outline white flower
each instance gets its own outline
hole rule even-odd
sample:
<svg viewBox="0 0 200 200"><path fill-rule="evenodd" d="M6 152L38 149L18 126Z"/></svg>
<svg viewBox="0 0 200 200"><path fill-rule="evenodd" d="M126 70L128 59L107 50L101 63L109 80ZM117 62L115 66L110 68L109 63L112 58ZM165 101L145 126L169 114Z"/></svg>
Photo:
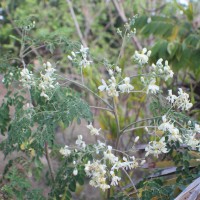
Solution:
<svg viewBox="0 0 200 200"><path fill-rule="evenodd" d="M42 91L40 95L41 96L47 99L48 100L50 99L48 95L47 94L49 90L49 89L53 89L55 88L54 83L55 78L53 76L55 71L56 71L52 66L50 62L46 62L48 63L44 63L43 65L46 69L45 70L46 73L44 74L40 73L41 78L38 88ZM55 84L58 85L58 84L59 83Z"/></svg>
<svg viewBox="0 0 200 200"><path fill-rule="evenodd" d="M69 54L67 57L71 62L73 59Z"/></svg>
<svg viewBox="0 0 200 200"><path fill-rule="evenodd" d="M99 154L99 150L104 149L106 146L106 144L98 140L97 139L97 144L94 145L94 147L96 151L97 154Z"/></svg>
<svg viewBox="0 0 200 200"><path fill-rule="evenodd" d="M149 142L148 146L145 148L145 152L146 151L148 152L144 155L147 156L150 154L152 154L157 157L158 157L159 154L164 153L168 153L168 151L166 147L165 138L163 137L158 141L153 141Z"/></svg>
<svg viewBox="0 0 200 200"><path fill-rule="evenodd" d="M134 88L130 83L130 79L131 78L128 77L124 78L123 82L125 83L118 86L119 88L122 93L127 92L129 93L130 91L134 89Z"/></svg>
<svg viewBox="0 0 200 200"><path fill-rule="evenodd" d="M115 68L117 72L117 73L121 73L122 69L121 71L121 67L120 69L119 66L115 66L117 67Z"/></svg>
<svg viewBox="0 0 200 200"><path fill-rule="evenodd" d="M147 64L150 56L151 55L151 51L148 51L148 53L146 48L143 48L142 52L140 53L137 51L135 51L135 53L133 57L140 65Z"/></svg>
<svg viewBox="0 0 200 200"><path fill-rule="evenodd" d="M109 69L108 72L111 77L114 73L112 69Z"/></svg>
<svg viewBox="0 0 200 200"><path fill-rule="evenodd" d="M182 143L183 141L178 129L175 127L174 126L174 125L167 121L166 116L165 114L162 118L163 122L163 123L158 126L158 129L164 131L168 131L169 133L169 141L178 141Z"/></svg>
<svg viewBox="0 0 200 200"><path fill-rule="evenodd" d="M148 17L147 22L147 23L151 23L152 19L151 21L151 17Z"/></svg>
<svg viewBox="0 0 200 200"><path fill-rule="evenodd" d="M108 87L105 81L102 79L102 86L101 84L98 88L101 92L105 90L108 90Z"/></svg>
<svg viewBox="0 0 200 200"><path fill-rule="evenodd" d="M104 191L107 189L111 188L110 187L106 182L106 176L105 178L106 172L106 165L101 164L99 161L94 161L92 164L89 160L87 164L85 164L85 171L87 176L91 177L91 179L89 183L91 185L95 187L99 187L100 188Z"/></svg>
<svg viewBox="0 0 200 200"><path fill-rule="evenodd" d="M200 148L200 141L194 137L196 137L196 134L191 134L189 133L186 137L185 142L187 145L195 149L196 148Z"/></svg>
<svg viewBox="0 0 200 200"><path fill-rule="evenodd" d="M112 152L112 147L110 146L108 146L108 150L105 152L104 153L104 158L105 160L109 160L110 162L114 164L114 163L118 161L118 157L115 156Z"/></svg>
<svg viewBox="0 0 200 200"><path fill-rule="evenodd" d="M156 92L159 91L159 86L155 85L156 81L155 79L152 79L149 84L147 90L147 94L150 92L154 94L158 93Z"/></svg>
<svg viewBox="0 0 200 200"><path fill-rule="evenodd" d="M173 95L171 90L169 90L169 95L166 99L174 106L176 106L182 110L187 110L191 108L193 104L191 103L190 103L189 99L189 95L187 93L183 92L183 91L180 87L178 90L178 95L180 96L177 96Z"/></svg>
<svg viewBox="0 0 200 200"><path fill-rule="evenodd" d="M73 171L73 175L76 176L78 175L78 170L75 168Z"/></svg>
<svg viewBox="0 0 200 200"><path fill-rule="evenodd" d="M134 141L134 143L137 143L139 139L139 136L137 136Z"/></svg>
<svg viewBox="0 0 200 200"><path fill-rule="evenodd" d="M20 82L22 82L22 84L25 88L26 87L30 89L32 85L35 85L32 72L25 68L20 72L21 78Z"/></svg>
<svg viewBox="0 0 200 200"><path fill-rule="evenodd" d="M143 84L145 82L144 77L141 77L140 79Z"/></svg>
<svg viewBox="0 0 200 200"><path fill-rule="evenodd" d="M168 95L169 95L166 99L172 104L175 102L178 97L177 96L172 94L172 90L168 90Z"/></svg>
<svg viewBox="0 0 200 200"><path fill-rule="evenodd" d="M86 68L86 67L91 66L89 65L93 62L91 61L90 61L85 58L81 60L79 64L79 66Z"/></svg>
<svg viewBox="0 0 200 200"><path fill-rule="evenodd" d="M140 164L141 165L145 164L146 162L146 160L142 160Z"/></svg>
<svg viewBox="0 0 200 200"><path fill-rule="evenodd" d="M153 71L152 74L155 75L156 75L162 78L166 81L170 78L172 78L174 73L173 72L169 66L168 63L167 59L165 62L165 65L162 64L163 60L161 57L156 63L156 65L154 64L153 63L151 67Z"/></svg>
<svg viewBox="0 0 200 200"><path fill-rule="evenodd" d="M77 143L75 144L82 148L85 148L86 146L85 142L81 139L83 138L82 135L78 135L78 138L75 143Z"/></svg>
<svg viewBox="0 0 200 200"><path fill-rule="evenodd" d="M90 124L86 126L90 131L90 134L93 135L99 135L99 130L100 132L101 128L99 129L94 128L92 124Z"/></svg>
<svg viewBox="0 0 200 200"><path fill-rule="evenodd" d="M73 57L76 57L76 54L72 51L71 53Z"/></svg>
<svg viewBox="0 0 200 200"><path fill-rule="evenodd" d="M70 155L71 153L71 149L70 151L67 145L63 148L61 148L59 152L64 156L66 157Z"/></svg>
<svg viewBox="0 0 200 200"><path fill-rule="evenodd" d="M89 49L88 47L83 47L85 46L81 45L80 52L84 55L86 55Z"/></svg>
<svg viewBox="0 0 200 200"><path fill-rule="evenodd" d="M119 181L121 180L121 178L115 175L113 171L110 171L110 173L112 177L111 185L113 186L117 186Z"/></svg>
<svg viewBox="0 0 200 200"><path fill-rule="evenodd" d="M170 129L169 132L170 132L169 137L169 141L180 141L178 142L183 143L183 141L178 129L176 128L172 128L174 129Z"/></svg>
<svg viewBox="0 0 200 200"><path fill-rule="evenodd" d="M199 124L195 124L195 129L194 130L199 133L200 133L200 125Z"/></svg>
<svg viewBox="0 0 200 200"><path fill-rule="evenodd" d="M45 98L46 100L50 100L49 96L45 93L44 92L43 90L40 95L40 96Z"/></svg>

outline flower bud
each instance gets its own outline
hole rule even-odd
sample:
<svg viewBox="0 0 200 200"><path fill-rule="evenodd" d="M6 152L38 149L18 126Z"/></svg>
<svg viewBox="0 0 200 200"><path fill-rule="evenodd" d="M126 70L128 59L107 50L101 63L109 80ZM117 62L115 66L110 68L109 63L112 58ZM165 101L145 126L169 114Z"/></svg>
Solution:
<svg viewBox="0 0 200 200"><path fill-rule="evenodd" d="M73 175L76 176L78 174L78 170L75 168L73 171Z"/></svg>
<svg viewBox="0 0 200 200"><path fill-rule="evenodd" d="M137 143L139 139L139 136L137 136L134 141L134 143Z"/></svg>

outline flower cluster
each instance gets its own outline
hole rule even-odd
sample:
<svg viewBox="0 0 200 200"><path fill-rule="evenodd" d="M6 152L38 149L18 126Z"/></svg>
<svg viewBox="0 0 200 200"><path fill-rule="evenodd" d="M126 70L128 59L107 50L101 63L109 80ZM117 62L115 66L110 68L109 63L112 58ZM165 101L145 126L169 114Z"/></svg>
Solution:
<svg viewBox="0 0 200 200"><path fill-rule="evenodd" d="M148 152L144 155L147 156L149 155L152 154L157 157L158 157L159 154L164 153L168 153L168 149L166 148L165 137L163 137L158 141L151 141L147 146L145 149L146 152Z"/></svg>
<svg viewBox="0 0 200 200"><path fill-rule="evenodd" d="M87 145L83 140L83 136L79 135L75 143L77 146L74 151L70 150L68 146L60 149L60 153L65 157L69 156L74 153L76 153L76 156L80 156L80 158L87 153L92 154L93 158L85 163L84 168L86 175L90 177L91 179L89 183L93 186L101 188L104 191L112 186L116 186L121 179L121 177L117 176L118 171L122 169L123 170L129 170L134 169L145 163L145 159L139 164L138 160L134 156L130 156L122 152L123 158L117 155L115 149L111 146L104 143L98 140L96 144L91 145ZM99 135L99 130L93 127L92 124L86 126L90 131L91 135ZM73 171L73 175L75 176L79 173L76 165ZM134 145L139 139L139 137L135 137ZM80 160L77 157L77 161L74 161L77 166Z"/></svg>
<svg viewBox="0 0 200 200"><path fill-rule="evenodd" d="M60 152L60 155L61 153L64 157L68 157L71 153L71 151L67 145L64 146L66 147L61 148L59 152Z"/></svg>
<svg viewBox="0 0 200 200"><path fill-rule="evenodd" d="M178 142L183 143L182 137L180 133L179 134L179 129L175 127L174 128L174 124L172 124L168 121L167 120L165 115L162 117L163 123L158 126L158 129L164 131L164 132L168 131L169 135L168 136L168 140L171 141L180 141Z"/></svg>
<svg viewBox="0 0 200 200"><path fill-rule="evenodd" d="M197 133L199 133L200 131L200 127L198 124L194 124L194 127L191 127L191 121L188 122L188 124L189 128L185 128L181 127L182 128L184 132L180 133L180 128L176 127L174 125L176 121L171 121L174 119L167 120L167 118L165 114L162 118L162 122L163 121L158 127L158 130L163 131L163 135L165 135L158 141L151 141L148 145L145 150L147 151L146 156L147 156L150 154L157 156L162 153L168 153L168 151L166 147L166 142L164 141L173 142L178 142L194 149L198 148L200 151L200 142L197 138ZM169 145L171 144L169 143L168 143Z"/></svg>
<svg viewBox="0 0 200 200"><path fill-rule="evenodd" d="M84 67L85 69L88 65L89 67L92 62L93 61L88 60L88 53L89 49L88 47L84 47L82 44L81 47L79 51L75 53L76 52L73 52L72 50L71 55L68 55L68 59L74 62L78 63L81 68ZM81 61L78 57L77 59L77 55L75 54L80 54L81 56Z"/></svg>
<svg viewBox="0 0 200 200"><path fill-rule="evenodd" d="M90 131L90 134L93 135L99 135L99 131L102 129L98 129L94 128L92 124L88 124L90 125L87 125L87 127Z"/></svg>
<svg viewBox="0 0 200 200"><path fill-rule="evenodd" d="M166 59L164 66L162 62L164 61L163 60L161 57L156 63L156 65L154 64L152 64L152 67L151 67L153 71L152 73L154 76L158 76L162 78L166 81L170 78L172 78L174 73L173 72L169 66L168 63L168 62Z"/></svg>
<svg viewBox="0 0 200 200"><path fill-rule="evenodd" d="M47 73L43 74L41 72L40 76L41 74L41 78L38 88L42 91L40 95L40 96L46 98L44 99L48 100L50 99L47 93L49 89L53 89L55 88L54 83L55 79L54 76L54 72L56 71L52 66L50 62L46 62L48 63L44 63L43 65L45 68L45 72Z"/></svg>
<svg viewBox="0 0 200 200"><path fill-rule="evenodd" d="M147 87L147 95L150 91L150 93L154 94L158 93L156 92L159 91L159 86L156 85L155 82L156 84L156 79L152 78L154 79L150 79L150 81Z"/></svg>
<svg viewBox="0 0 200 200"><path fill-rule="evenodd" d="M194 149L198 148L199 152L200 150L200 142L196 137L196 133L192 133L191 131L188 131L188 133L185 137L185 141L186 145Z"/></svg>
<svg viewBox="0 0 200 200"><path fill-rule="evenodd" d="M79 147L84 149L86 146L85 142L81 139L83 139L82 135L79 135L77 140L76 141L76 145Z"/></svg>
<svg viewBox="0 0 200 200"><path fill-rule="evenodd" d="M135 54L133 56L134 60L140 65L143 65L148 63L149 58L151 54L151 53L150 49L148 52L146 48L143 48L141 52L135 51Z"/></svg>
<svg viewBox="0 0 200 200"><path fill-rule="evenodd" d="M30 72L27 68L23 68L25 69L22 69L21 73L20 71L21 78L20 82L22 83L23 87L25 87L29 89L31 88L31 86L35 85L35 83L33 75L31 71Z"/></svg>
<svg viewBox="0 0 200 200"><path fill-rule="evenodd" d="M135 88L130 84L130 79L129 77L125 77L122 81L117 82L117 78L114 77L114 75L121 73L121 68L118 67L120 66L115 66L117 67L113 70L114 69L108 69L108 72L111 77L108 80L108 84L106 83L104 79L102 79L102 86L101 84L98 88L101 92L105 90L107 92L108 96L113 97L117 97L119 96L119 92L124 93L126 92L129 93Z"/></svg>
<svg viewBox="0 0 200 200"><path fill-rule="evenodd" d="M183 91L180 87L178 90L178 96L172 94L172 90L169 90L168 93L168 97L166 98L172 106L176 106L182 110L189 110L192 106L194 104L190 103L189 96L187 93L183 92Z"/></svg>
<svg viewBox="0 0 200 200"><path fill-rule="evenodd" d="M85 171L87 176L91 177L91 178L90 182L89 182L91 186L96 187L97 187L101 188L104 192L105 190L110 188L110 184L109 186L106 182L106 176L105 178L106 172L106 166L105 164L101 164L101 162L99 161L93 161L92 164L89 160L88 162L85 166Z"/></svg>
<svg viewBox="0 0 200 200"><path fill-rule="evenodd" d="M123 93L126 92L128 93L134 89L134 88L130 83L130 78L129 77L125 77L123 80L123 84L122 84L118 86L120 91Z"/></svg>

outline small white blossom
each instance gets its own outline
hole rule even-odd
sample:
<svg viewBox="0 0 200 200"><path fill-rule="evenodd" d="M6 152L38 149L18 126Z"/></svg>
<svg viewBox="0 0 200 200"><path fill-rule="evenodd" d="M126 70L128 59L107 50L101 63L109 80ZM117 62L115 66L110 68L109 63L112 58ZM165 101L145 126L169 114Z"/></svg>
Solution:
<svg viewBox="0 0 200 200"><path fill-rule="evenodd" d="M59 152L64 156L67 157L71 154L71 150L68 149L70 148L66 145L63 149L62 147Z"/></svg>
<svg viewBox="0 0 200 200"><path fill-rule="evenodd" d="M159 154L164 153L168 153L168 151L166 147L165 138L163 137L158 141L153 141L149 142L148 146L145 149L146 152L148 152L144 155L147 156L150 154L152 154L157 157L158 157Z"/></svg>
<svg viewBox="0 0 200 200"><path fill-rule="evenodd" d="M30 89L32 85L35 85L32 72L25 68L20 72L21 78L20 82L22 82L22 84L25 88L26 87Z"/></svg>
<svg viewBox="0 0 200 200"><path fill-rule="evenodd" d="M87 164L85 164L85 171L87 176L91 177L91 179L89 183L91 185L95 187L99 187L100 188L104 191L107 189L111 188L110 187L106 182L106 176L105 178L106 172L106 165L102 164L98 161L93 161L93 163L92 164L89 160Z"/></svg>
<svg viewBox="0 0 200 200"><path fill-rule="evenodd" d="M190 133L186 136L185 141L185 143L189 146L195 149L196 148L200 148L200 142L197 138L196 140L196 134L190 134Z"/></svg>
<svg viewBox="0 0 200 200"><path fill-rule="evenodd" d="M85 148L86 146L85 142L81 139L83 139L82 135L78 135L78 138L75 143L77 144L75 145L77 145L81 148Z"/></svg>
<svg viewBox="0 0 200 200"><path fill-rule="evenodd" d="M156 81L155 79L152 79L149 84L147 90L147 94L150 92L154 94L158 93L156 92L159 91L159 86L155 85Z"/></svg>
<svg viewBox="0 0 200 200"><path fill-rule="evenodd" d="M144 47L141 53L140 53L137 51L135 51L135 53L133 57L137 62L141 65L147 64L150 56L151 55L151 51L147 51L146 47L145 49Z"/></svg>
<svg viewBox="0 0 200 200"><path fill-rule="evenodd" d="M99 135L99 130L100 132L101 128L99 129L94 128L92 124L90 124L86 126L90 131L90 134L93 135Z"/></svg>
<svg viewBox="0 0 200 200"><path fill-rule="evenodd" d="M69 54L67 57L71 62L73 59Z"/></svg>
<svg viewBox="0 0 200 200"><path fill-rule="evenodd" d="M105 160L109 160L110 162L114 164L114 163L118 161L118 157L115 156L112 152L112 146L108 146L108 148L106 152L104 152L104 158Z"/></svg>
<svg viewBox="0 0 200 200"><path fill-rule="evenodd" d="M176 106L182 110L188 110L192 107L192 103L190 103L189 99L189 95L187 93L183 92L183 91L180 87L178 90L178 95L180 96L173 95L171 90L169 90L169 96L166 98L169 102L170 103L174 106Z"/></svg>
<svg viewBox="0 0 200 200"><path fill-rule="evenodd" d="M196 132L200 133L200 125L199 124L195 124L195 128L194 131L196 131Z"/></svg>
<svg viewBox="0 0 200 200"><path fill-rule="evenodd" d="M75 168L73 171L73 175L76 176L78 175L78 170Z"/></svg>
<svg viewBox="0 0 200 200"><path fill-rule="evenodd" d="M116 68L115 68L117 73L121 73L122 70L120 70L122 69L118 67L120 66L116 66Z"/></svg>
<svg viewBox="0 0 200 200"><path fill-rule="evenodd" d="M134 88L130 83L130 79L130 78L128 77L124 78L123 82L125 83L118 86L120 90L122 93L127 92L128 93L134 89Z"/></svg>
<svg viewBox="0 0 200 200"><path fill-rule="evenodd" d="M146 162L146 160L142 160L140 164L140 165L144 165Z"/></svg>
<svg viewBox="0 0 200 200"><path fill-rule="evenodd" d="M101 84L98 88L101 92L105 90L108 90L108 87L105 81L102 79L102 86Z"/></svg>
<svg viewBox="0 0 200 200"><path fill-rule="evenodd" d="M134 143L137 143L139 139L139 136L137 136L134 141Z"/></svg>
<svg viewBox="0 0 200 200"><path fill-rule="evenodd" d="M114 73L112 69L109 69L108 72L111 77Z"/></svg>
<svg viewBox="0 0 200 200"><path fill-rule="evenodd" d="M119 181L121 180L121 178L115 175L116 174L112 171L110 171L110 173L112 177L111 185L113 186L117 186Z"/></svg>

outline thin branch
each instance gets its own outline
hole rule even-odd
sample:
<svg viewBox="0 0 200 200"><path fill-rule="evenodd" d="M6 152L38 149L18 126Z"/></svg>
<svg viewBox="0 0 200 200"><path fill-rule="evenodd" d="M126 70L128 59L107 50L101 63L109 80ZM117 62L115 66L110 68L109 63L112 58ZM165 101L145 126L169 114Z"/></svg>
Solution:
<svg viewBox="0 0 200 200"><path fill-rule="evenodd" d="M48 144L49 143L45 142L45 154L49 169L52 181L53 183L55 181L53 168L52 165L48 150Z"/></svg>
<svg viewBox="0 0 200 200"><path fill-rule="evenodd" d="M122 169L129 179L134 189L138 199L140 199L138 195L138 192L136 187L128 173L127 173L125 169L122 168Z"/></svg>
<svg viewBox="0 0 200 200"><path fill-rule="evenodd" d="M132 123L123 128L120 133L121 134L127 129L132 126L138 123L143 122L149 120L158 119L156 118L161 118L161 116L157 116L157 117L150 118L146 118Z"/></svg>
<svg viewBox="0 0 200 200"><path fill-rule="evenodd" d="M65 77L64 76L65 81L66 80L84 89L85 89L93 94L97 97L103 102L112 110L113 110L113 107L106 101L93 91L86 86L80 83L73 80L69 79ZM60 77L62 77L63 78L61 75Z"/></svg>
<svg viewBox="0 0 200 200"><path fill-rule="evenodd" d="M120 135L120 127L119 120L117 112L117 108L114 97L113 98L113 110L115 118L115 119L117 126L117 136L116 145L115 146L117 150L118 146Z"/></svg>
<svg viewBox="0 0 200 200"><path fill-rule="evenodd" d="M112 2L114 5L114 6L123 22L126 23L128 21L126 15L125 15L123 7L121 2L119 2L116 0L112 0ZM133 43L135 44L137 49L140 50L142 49L142 47L140 43L136 37L134 35L132 38Z"/></svg>
<svg viewBox="0 0 200 200"><path fill-rule="evenodd" d="M82 44L84 44L82 45L86 47L87 45L85 40L84 39L82 32L81 33L80 27L77 20L73 7L72 2L70 0L66 0L67 3L69 7L71 15L75 25L77 33L81 41Z"/></svg>
<svg viewBox="0 0 200 200"><path fill-rule="evenodd" d="M124 131L124 133L128 132L139 129L142 129L146 127L149 128L156 128L158 126L138 126L140 127L135 127Z"/></svg>
<svg viewBox="0 0 200 200"><path fill-rule="evenodd" d="M94 106L90 106L90 108L99 109L108 111L113 113L113 110L107 108Z"/></svg>
<svg viewBox="0 0 200 200"><path fill-rule="evenodd" d="M8 16L9 20L13 26L14 28L21 37L23 36L23 35L19 28L18 28L13 20L11 15L8 9L5 9L5 11ZM36 49L33 48L35 47L31 47L32 51L36 54L35 55L39 57L40 56Z"/></svg>

